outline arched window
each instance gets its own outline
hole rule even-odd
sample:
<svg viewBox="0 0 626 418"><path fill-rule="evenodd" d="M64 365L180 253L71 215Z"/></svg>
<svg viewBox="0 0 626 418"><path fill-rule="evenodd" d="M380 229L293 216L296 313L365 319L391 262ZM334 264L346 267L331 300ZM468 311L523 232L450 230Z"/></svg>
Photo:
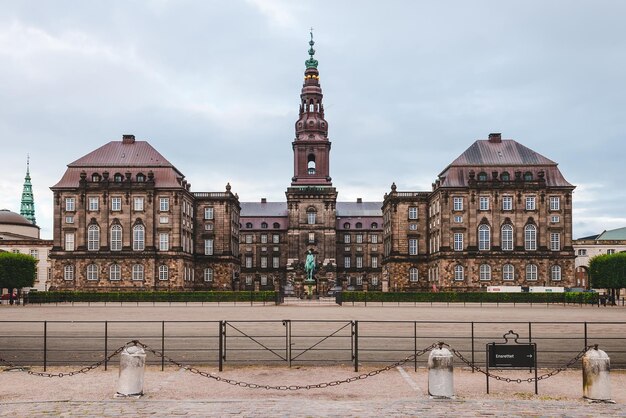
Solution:
<svg viewBox="0 0 626 418"><path fill-rule="evenodd" d="M268 223L266 222L262 222L261 224L261 228L263 229L267 229L268 227Z"/></svg>
<svg viewBox="0 0 626 418"><path fill-rule="evenodd" d="M278 222L274 222L273 224L273 228L275 229L279 229L280 228L280 224Z"/></svg>
<svg viewBox="0 0 626 418"><path fill-rule="evenodd" d="M316 213L313 209L309 209L307 212L307 223L310 225L312 225L316 223Z"/></svg>
<svg viewBox="0 0 626 418"><path fill-rule="evenodd" d="M87 266L87 280L93 281L97 281L99 278L99 273L98 266L95 264L91 264Z"/></svg>
<svg viewBox="0 0 626 418"><path fill-rule="evenodd" d="M159 280L165 281L163 280L169 280L169 270L167 266L165 265L160 265L159 268Z"/></svg>
<svg viewBox="0 0 626 418"><path fill-rule="evenodd" d="M110 266L109 275L109 280L113 281L117 281L121 280L121 268L119 264L113 264Z"/></svg>
<svg viewBox="0 0 626 418"><path fill-rule="evenodd" d="M114 176L114 182L117 183L121 183L123 179L123 177L121 173L115 173Z"/></svg>
<svg viewBox="0 0 626 418"><path fill-rule="evenodd" d="M99 174L97 173L93 173L91 178L92 180L92 182L100 182L101 178Z"/></svg>
<svg viewBox="0 0 626 418"><path fill-rule="evenodd" d="M513 226L509 224L504 224L501 229L501 249L504 251L513 251Z"/></svg>
<svg viewBox="0 0 626 418"><path fill-rule="evenodd" d="M477 177L478 179L478 181L487 181L487 173L483 172L480 172Z"/></svg>
<svg viewBox="0 0 626 418"><path fill-rule="evenodd" d="M343 224L343 228L346 229L350 229L350 224L349 222L346 222Z"/></svg>
<svg viewBox="0 0 626 418"><path fill-rule="evenodd" d="M100 246L100 230L99 226L95 225L90 225L88 228L88 250L91 251L98 251Z"/></svg>
<svg viewBox="0 0 626 418"><path fill-rule="evenodd" d="M533 179L533 174L530 172L525 172L524 175L524 181L532 181Z"/></svg>
<svg viewBox="0 0 626 418"><path fill-rule="evenodd" d="M361 229L362 228L362 224L361 222L357 222L355 225L356 230L357 229Z"/></svg>
<svg viewBox="0 0 626 418"><path fill-rule="evenodd" d="M491 267L487 264L482 264L481 266L480 264L479 274L480 280L491 280Z"/></svg>
<svg viewBox="0 0 626 418"><path fill-rule="evenodd" d="M143 225L137 225L133 227L133 250L136 251L143 251L145 248L145 229Z"/></svg>
<svg viewBox="0 0 626 418"><path fill-rule="evenodd" d="M316 173L316 166L315 155L313 154L309 154L307 159L308 161L307 168L308 166L308 174L311 175L312 175Z"/></svg>
<svg viewBox="0 0 626 418"><path fill-rule="evenodd" d="M122 227L119 225L113 225L111 228L110 247L111 251L121 251L122 249Z"/></svg>
<svg viewBox="0 0 626 418"><path fill-rule="evenodd" d="M500 177L501 179L501 181L510 181L510 174L507 172L503 172Z"/></svg>
<svg viewBox="0 0 626 418"><path fill-rule="evenodd" d="M213 269L211 268L205 268L204 271L204 281L207 282L213 282Z"/></svg>
<svg viewBox="0 0 626 418"><path fill-rule="evenodd" d="M483 224L479 226L478 230L479 246L479 250L490 250L490 228L487 224Z"/></svg>
<svg viewBox="0 0 626 418"><path fill-rule="evenodd" d="M142 173L138 173L136 176L137 183L138 182L145 182L145 175Z"/></svg>
<svg viewBox="0 0 626 418"><path fill-rule="evenodd" d="M409 281L412 282L417 282L419 278L418 269L414 267L413 267L409 269Z"/></svg>
<svg viewBox="0 0 626 418"><path fill-rule="evenodd" d="M529 281L536 281L537 279L537 269L538 271L537 265L533 264L528 264L526 267L526 280Z"/></svg>
<svg viewBox="0 0 626 418"><path fill-rule="evenodd" d="M560 281L561 279L561 267L557 265L555 265L551 267L551 280L556 281Z"/></svg>
<svg viewBox="0 0 626 418"><path fill-rule="evenodd" d="M253 228L253 224L251 222L247 222L246 225L246 229L251 229Z"/></svg>
<svg viewBox="0 0 626 418"><path fill-rule="evenodd" d="M503 265L503 280L508 281L510 281L514 280L514 266L510 264L507 264Z"/></svg>
<svg viewBox="0 0 626 418"><path fill-rule="evenodd" d="M144 279L144 269L143 265L138 264L134 264L132 268L132 280L137 281L143 281Z"/></svg>
<svg viewBox="0 0 626 418"><path fill-rule="evenodd" d="M64 280L69 280L67 281L74 280L74 266L72 265L66 265L64 268Z"/></svg>
<svg viewBox="0 0 626 418"><path fill-rule="evenodd" d="M525 249L528 250L536 250L537 248L537 241L536 243L537 238L536 229L535 225L529 224L525 226Z"/></svg>
<svg viewBox="0 0 626 418"><path fill-rule="evenodd" d="M456 281L460 281L464 280L464 268L462 265L458 264L454 267L454 280Z"/></svg>
<svg viewBox="0 0 626 418"><path fill-rule="evenodd" d="M378 224L375 222L374 221L371 225L371 229L376 229L378 228Z"/></svg>

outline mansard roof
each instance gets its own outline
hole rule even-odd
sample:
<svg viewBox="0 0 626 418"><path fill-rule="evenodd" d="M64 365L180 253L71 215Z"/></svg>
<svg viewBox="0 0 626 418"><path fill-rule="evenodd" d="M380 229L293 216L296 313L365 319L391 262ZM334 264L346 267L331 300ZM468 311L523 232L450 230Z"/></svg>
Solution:
<svg viewBox="0 0 626 418"><path fill-rule="evenodd" d="M284 217L288 216L287 202L240 202L240 217Z"/></svg>
<svg viewBox="0 0 626 418"><path fill-rule="evenodd" d="M361 216L372 217L382 217L382 202L337 202L336 205L337 217L357 217Z"/></svg>

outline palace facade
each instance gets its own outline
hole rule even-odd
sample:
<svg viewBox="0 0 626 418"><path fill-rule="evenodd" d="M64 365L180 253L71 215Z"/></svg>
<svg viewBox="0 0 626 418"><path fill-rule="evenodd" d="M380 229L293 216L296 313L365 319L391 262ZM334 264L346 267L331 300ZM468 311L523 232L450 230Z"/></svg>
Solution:
<svg viewBox="0 0 626 418"><path fill-rule="evenodd" d="M148 290L274 290L286 285L302 288L305 254L311 249L316 258L317 290L322 293L333 286L361 290L404 291L439 289L476 291L489 285L572 285L574 278L574 254L572 246L572 185L565 180L555 162L497 133L475 143L441 172L430 191L397 191L395 183L380 202L340 202L330 174L330 143L318 68L311 40L293 141L294 173L283 202L242 202L228 184L224 191L194 192L184 175L147 142L135 140L134 135L124 135L121 141L112 141L69 164L61 180L51 188L54 194L54 240L50 257L53 263L51 289Z"/></svg>

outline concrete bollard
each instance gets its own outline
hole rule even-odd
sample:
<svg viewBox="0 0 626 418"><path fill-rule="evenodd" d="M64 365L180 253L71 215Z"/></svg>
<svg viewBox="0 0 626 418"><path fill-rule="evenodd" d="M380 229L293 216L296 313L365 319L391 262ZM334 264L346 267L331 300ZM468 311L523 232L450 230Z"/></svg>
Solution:
<svg viewBox="0 0 626 418"><path fill-rule="evenodd" d="M440 398L452 398L454 395L453 368L453 356L451 352L440 343L439 348L432 350L429 356L428 363L428 392L431 397Z"/></svg>
<svg viewBox="0 0 626 418"><path fill-rule="evenodd" d="M611 402L610 370L610 358L603 350L599 350L597 345L592 349L588 350L582 358L583 380L583 397L589 400Z"/></svg>
<svg viewBox="0 0 626 418"><path fill-rule="evenodd" d="M118 387L116 396L123 397L139 397L143 395L143 389L146 354L142 347L134 346L129 346L124 349L120 356L120 367L119 372Z"/></svg>

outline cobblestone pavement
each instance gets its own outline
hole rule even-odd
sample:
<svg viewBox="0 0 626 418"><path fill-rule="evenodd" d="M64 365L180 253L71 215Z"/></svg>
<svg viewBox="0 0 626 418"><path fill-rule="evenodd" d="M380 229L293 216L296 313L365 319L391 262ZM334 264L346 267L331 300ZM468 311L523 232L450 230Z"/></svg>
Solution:
<svg viewBox="0 0 626 418"><path fill-rule="evenodd" d="M0 403L0 416L188 416L243 416L302 417L402 417L406 416L435 417L473 417L496 416L523 417L626 417L626 411L622 405L608 404L590 404L583 401L503 400L437 400L424 398L383 401L327 401L303 399L268 398L263 400L231 399L198 400L194 401L166 400L159 401L126 399L87 402L67 401L12 403Z"/></svg>

